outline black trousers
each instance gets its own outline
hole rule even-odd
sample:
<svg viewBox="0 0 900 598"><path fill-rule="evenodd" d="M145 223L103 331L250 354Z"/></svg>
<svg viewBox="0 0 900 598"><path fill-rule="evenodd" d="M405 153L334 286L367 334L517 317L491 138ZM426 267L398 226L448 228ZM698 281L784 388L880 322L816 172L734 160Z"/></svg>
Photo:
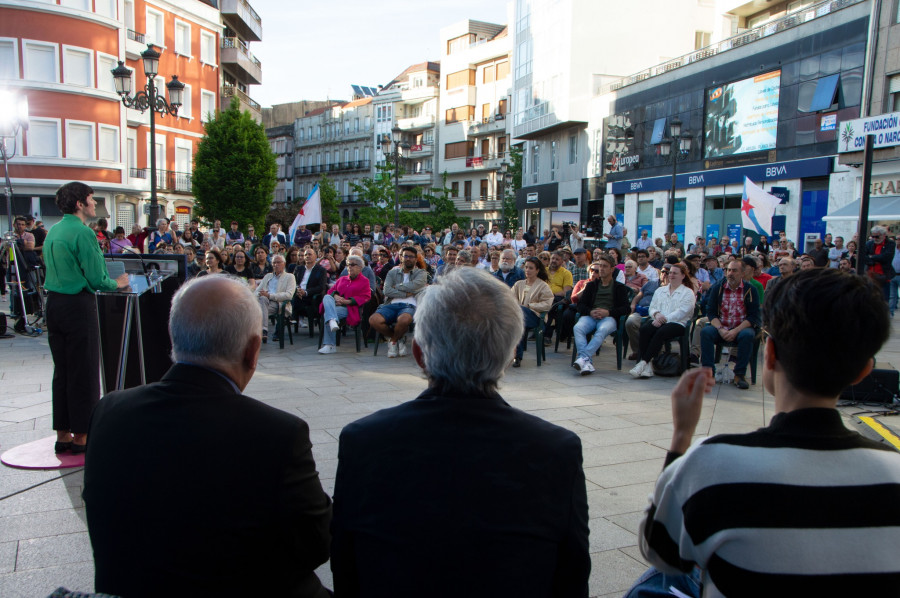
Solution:
<svg viewBox="0 0 900 598"><path fill-rule="evenodd" d="M657 356L664 343L668 340L676 338L684 334L685 327L680 324L668 322L659 327L654 327L652 319L643 323L640 328L639 345L639 361L641 360L649 362Z"/></svg>
<svg viewBox="0 0 900 598"><path fill-rule="evenodd" d="M88 432L91 414L100 397L100 337L96 301L93 294L86 292L73 295L50 292L47 302L46 317L49 345L54 365L54 372L52 380L52 429L80 434Z"/></svg>

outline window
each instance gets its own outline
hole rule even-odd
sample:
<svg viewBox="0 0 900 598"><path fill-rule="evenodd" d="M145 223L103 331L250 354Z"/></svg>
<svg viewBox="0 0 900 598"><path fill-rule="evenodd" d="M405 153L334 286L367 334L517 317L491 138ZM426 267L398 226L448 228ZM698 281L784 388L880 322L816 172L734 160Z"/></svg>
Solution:
<svg viewBox="0 0 900 598"><path fill-rule="evenodd" d="M890 77L888 84L889 86L890 102L891 110L895 112L900 110L900 74Z"/></svg>
<svg viewBox="0 0 900 598"><path fill-rule="evenodd" d="M216 110L216 100L215 93L210 91L201 89L201 122L208 122L211 118L215 116Z"/></svg>
<svg viewBox="0 0 900 598"><path fill-rule="evenodd" d="M65 83L87 87L93 87L92 53L88 50L64 46L63 51L63 78Z"/></svg>
<svg viewBox="0 0 900 598"><path fill-rule="evenodd" d="M711 41L711 32L699 31L695 31L695 51L710 45Z"/></svg>
<svg viewBox="0 0 900 598"><path fill-rule="evenodd" d="M369 115L365 116L365 129L367 130L371 129L372 124L371 121L371 117L372 116Z"/></svg>
<svg viewBox="0 0 900 598"><path fill-rule="evenodd" d="M814 95L810 107L809 112L815 112L829 109L836 101L837 85L840 77L839 73L818 79Z"/></svg>
<svg viewBox="0 0 900 598"><path fill-rule="evenodd" d="M147 8L146 13L145 42L148 44L154 44L163 47L165 46L164 27L164 18L163 13Z"/></svg>
<svg viewBox="0 0 900 598"><path fill-rule="evenodd" d="M215 35L209 32L201 30L200 37L200 61L206 64L215 65L216 63L216 52Z"/></svg>
<svg viewBox="0 0 900 598"><path fill-rule="evenodd" d="M488 179L480 179L480 199L484 200L488 197L489 193L488 194L489 183Z"/></svg>
<svg viewBox="0 0 900 598"><path fill-rule="evenodd" d="M94 124L85 122L75 121L66 121L66 158L70 159L87 160L95 160L94 141Z"/></svg>
<svg viewBox="0 0 900 598"><path fill-rule="evenodd" d="M490 83L496 81L496 68L493 64L484 67L483 72L483 83Z"/></svg>
<svg viewBox="0 0 900 598"><path fill-rule="evenodd" d="M491 107L489 103L487 103L482 105L482 122L485 123L489 122L491 118Z"/></svg>
<svg viewBox="0 0 900 598"><path fill-rule="evenodd" d="M19 79L17 40L13 39L0 39L0 80Z"/></svg>
<svg viewBox="0 0 900 598"><path fill-rule="evenodd" d="M360 130L360 120L359 118L355 118L354 121L354 132L359 132Z"/></svg>
<svg viewBox="0 0 900 598"><path fill-rule="evenodd" d="M557 157L558 144L555 140L551 142L551 171L550 173L551 177L551 181L555 180L556 171L558 166Z"/></svg>
<svg viewBox="0 0 900 598"><path fill-rule="evenodd" d="M447 41L447 55L467 49L469 45L475 41L475 34L468 33Z"/></svg>
<svg viewBox="0 0 900 598"><path fill-rule="evenodd" d="M469 157L474 156L474 141L464 141L460 142L445 144L445 159L449 159Z"/></svg>
<svg viewBox="0 0 900 598"><path fill-rule="evenodd" d="M25 79L29 80L55 83L59 83L59 62L57 45L53 44L23 40L24 67Z"/></svg>
<svg viewBox="0 0 900 598"><path fill-rule="evenodd" d="M506 98L503 98L498 101L498 109L497 113L504 116L507 114L508 106Z"/></svg>
<svg viewBox="0 0 900 598"><path fill-rule="evenodd" d="M91 5L90 0L61 0L59 5L67 7L73 8L85 11L91 11Z"/></svg>
<svg viewBox="0 0 900 598"><path fill-rule="evenodd" d="M447 75L447 90L459 87L470 85L475 85L475 70L471 69L460 71Z"/></svg>
<svg viewBox="0 0 900 598"><path fill-rule="evenodd" d="M322 127L321 125L317 125L317 138L320 139L322 138Z"/></svg>
<svg viewBox="0 0 900 598"><path fill-rule="evenodd" d="M537 183L538 179L539 167L539 145L535 144L532 147L532 179L533 183Z"/></svg>
<svg viewBox="0 0 900 598"><path fill-rule="evenodd" d="M98 160L102 161L119 162L119 128L114 126L98 124L99 134L99 145Z"/></svg>
<svg viewBox="0 0 900 598"><path fill-rule="evenodd" d="M365 148L364 149L364 159L367 163L370 159L370 149L371 148L367 147Z"/></svg>
<svg viewBox="0 0 900 598"><path fill-rule="evenodd" d="M117 16L117 0L94 0L95 8L95 12L100 15L115 19Z"/></svg>
<svg viewBox="0 0 900 598"><path fill-rule="evenodd" d="M125 12L125 26L127 29L134 30L135 26L134 0L125 0L125 6L124 4Z"/></svg>
<svg viewBox="0 0 900 598"><path fill-rule="evenodd" d="M57 158L61 156L60 127L60 121L57 119L30 119L29 128L27 132L27 156L53 157Z"/></svg>
<svg viewBox="0 0 900 598"><path fill-rule="evenodd" d="M502 135L497 138L497 150L499 158L504 158L506 153L507 145L507 139L506 135Z"/></svg>
<svg viewBox="0 0 900 598"><path fill-rule="evenodd" d="M182 103L178 110L178 116L185 118L192 118L192 86L189 84L185 84Z"/></svg>
<svg viewBox="0 0 900 598"><path fill-rule="evenodd" d="M349 118L344 121L344 133L349 135L350 131L351 123Z"/></svg>
<svg viewBox="0 0 900 598"><path fill-rule="evenodd" d="M481 155L484 159L488 159L490 154L490 138L484 138L481 143Z"/></svg>
<svg viewBox="0 0 900 598"><path fill-rule="evenodd" d="M97 88L104 91L115 92L115 83L111 72L117 65L116 57L97 52Z"/></svg>
<svg viewBox="0 0 900 598"><path fill-rule="evenodd" d="M577 134L570 134L568 139L569 143L568 153L569 157L568 162L571 165L577 163L577 159L578 138Z"/></svg>
<svg viewBox="0 0 900 598"><path fill-rule="evenodd" d="M446 114L445 117L448 124L465 120L474 120L475 106L464 106L446 110Z"/></svg>
<svg viewBox="0 0 900 598"><path fill-rule="evenodd" d="M464 181L464 197L466 201L472 201L472 181Z"/></svg>
<svg viewBox="0 0 900 598"><path fill-rule="evenodd" d="M456 181L455 182L451 182L451 197L455 198L459 197L459 183L460 182Z"/></svg>
<svg viewBox="0 0 900 598"><path fill-rule="evenodd" d="M191 57L191 25L182 21L176 20L175 23L175 52L184 56Z"/></svg>
<svg viewBox="0 0 900 598"><path fill-rule="evenodd" d="M509 76L510 69L509 60L497 63L496 68L496 80L500 81L501 80Z"/></svg>

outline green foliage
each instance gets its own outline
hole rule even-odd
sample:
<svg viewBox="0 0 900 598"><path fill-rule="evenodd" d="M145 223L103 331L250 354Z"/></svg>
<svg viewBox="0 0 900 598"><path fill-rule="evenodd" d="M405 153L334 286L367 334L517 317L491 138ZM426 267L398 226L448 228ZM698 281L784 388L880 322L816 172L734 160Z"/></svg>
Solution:
<svg viewBox="0 0 900 598"><path fill-rule="evenodd" d="M205 126L205 135L199 143L195 157L192 181L196 215L209 222L217 218L225 222L238 221L245 232L248 225L253 224L257 231L264 231L263 225L270 208L276 183L277 165L263 127L254 121L248 112L241 112L236 97L227 111L212 116Z"/></svg>
<svg viewBox="0 0 900 598"><path fill-rule="evenodd" d="M512 175L512 183L506 187L505 193L502 202L502 211L503 229L515 231L519 226L519 212L516 205L516 192L522 187L522 170L523 154L521 146L513 145L510 149L510 155L511 163L509 168L508 175Z"/></svg>
<svg viewBox="0 0 900 598"><path fill-rule="evenodd" d="M430 224L436 234L445 228L449 228L454 222L458 223L462 229L467 229L469 218L464 219L466 222L461 222L454 203L451 197L452 190L447 187L447 173L442 174L442 186L439 188L432 188L430 193L424 194L424 198L428 200L431 208L430 210L428 224Z"/></svg>

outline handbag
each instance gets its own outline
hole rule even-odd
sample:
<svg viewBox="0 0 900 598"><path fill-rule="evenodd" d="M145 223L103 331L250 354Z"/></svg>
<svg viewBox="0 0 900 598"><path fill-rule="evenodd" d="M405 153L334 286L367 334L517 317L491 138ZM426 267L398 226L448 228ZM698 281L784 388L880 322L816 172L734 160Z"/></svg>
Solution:
<svg viewBox="0 0 900 598"><path fill-rule="evenodd" d="M681 358L679 353L671 352L662 352L656 357L651 362L654 375L671 377L678 376L683 372Z"/></svg>

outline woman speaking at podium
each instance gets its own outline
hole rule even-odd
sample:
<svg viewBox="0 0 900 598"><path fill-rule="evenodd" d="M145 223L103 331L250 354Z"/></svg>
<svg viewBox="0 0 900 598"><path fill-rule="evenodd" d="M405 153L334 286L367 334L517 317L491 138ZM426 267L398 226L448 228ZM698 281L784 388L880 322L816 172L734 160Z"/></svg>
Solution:
<svg viewBox="0 0 900 598"><path fill-rule="evenodd" d="M96 218L92 187L79 182L69 182L57 191L55 201L64 218L50 229L44 243L44 259L46 267L45 288L48 292L46 315L49 345L54 365L52 384L52 425L57 434L56 452L84 453L86 449L87 435L92 409L99 400L100 390L99 372L100 340L95 291L111 291L129 286L128 274L124 274L114 280L109 278L104 258L94 233L87 225L86 220Z"/></svg>

